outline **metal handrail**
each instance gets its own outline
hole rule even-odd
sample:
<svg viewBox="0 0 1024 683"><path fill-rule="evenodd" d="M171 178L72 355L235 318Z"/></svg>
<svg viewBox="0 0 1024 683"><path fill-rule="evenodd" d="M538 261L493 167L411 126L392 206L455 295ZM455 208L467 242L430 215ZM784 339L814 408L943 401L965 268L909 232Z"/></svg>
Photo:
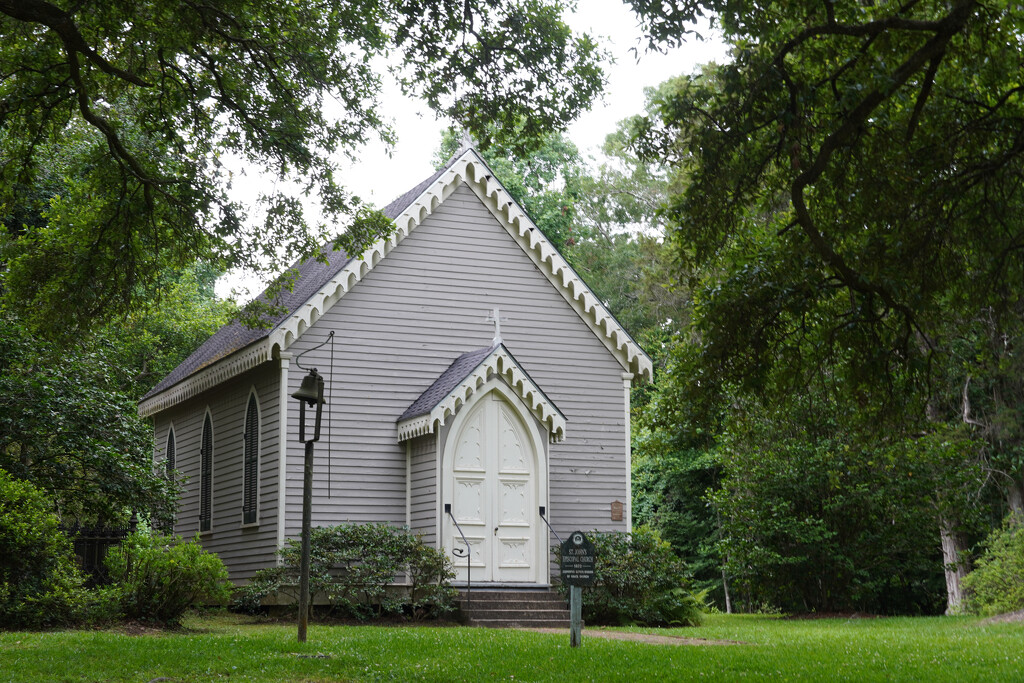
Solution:
<svg viewBox="0 0 1024 683"><path fill-rule="evenodd" d="M461 548L452 548L451 553L458 557L467 557L467 603L471 603L471 547L463 531L452 513L451 507L451 503L445 503L444 508L445 512L451 519L466 546L465 551Z"/></svg>
<svg viewBox="0 0 1024 683"><path fill-rule="evenodd" d="M539 513L541 518L545 523L552 534L554 534L556 538L560 544L564 543L560 537L551 526L547 519L545 514L546 510L545 506L539 506Z"/></svg>

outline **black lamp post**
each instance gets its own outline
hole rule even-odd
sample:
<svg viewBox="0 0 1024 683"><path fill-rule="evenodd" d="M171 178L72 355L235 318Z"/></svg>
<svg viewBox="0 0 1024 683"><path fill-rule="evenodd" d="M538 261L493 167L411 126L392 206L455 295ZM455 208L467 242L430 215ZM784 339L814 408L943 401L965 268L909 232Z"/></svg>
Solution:
<svg viewBox="0 0 1024 683"><path fill-rule="evenodd" d="M311 546L310 541L312 485L314 443L320 439L322 410L324 403L324 380L314 367L303 379L300 388L292 396L300 401L299 439L305 443L302 515L298 639L298 642L306 642L309 608L309 583ZM307 405L316 407L316 412L314 432L311 438L307 440L305 430L305 410Z"/></svg>

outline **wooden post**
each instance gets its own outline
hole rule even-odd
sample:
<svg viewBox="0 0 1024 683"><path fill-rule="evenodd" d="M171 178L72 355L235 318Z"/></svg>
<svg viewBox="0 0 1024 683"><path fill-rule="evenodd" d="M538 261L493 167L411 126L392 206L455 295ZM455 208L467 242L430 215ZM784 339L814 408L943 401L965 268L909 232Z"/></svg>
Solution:
<svg viewBox="0 0 1024 683"><path fill-rule="evenodd" d="M574 648L580 647L582 643L582 587L577 585L570 585L570 645Z"/></svg>
<svg viewBox="0 0 1024 683"><path fill-rule="evenodd" d="M575 531L561 546L560 572L563 583L570 586L570 646L574 648L580 647L582 643L582 587L595 585L596 552L593 544L582 531Z"/></svg>
<svg viewBox="0 0 1024 683"><path fill-rule="evenodd" d="M309 611L309 590L311 543L311 508L314 441L310 440L305 443L301 543L298 642L306 643Z"/></svg>

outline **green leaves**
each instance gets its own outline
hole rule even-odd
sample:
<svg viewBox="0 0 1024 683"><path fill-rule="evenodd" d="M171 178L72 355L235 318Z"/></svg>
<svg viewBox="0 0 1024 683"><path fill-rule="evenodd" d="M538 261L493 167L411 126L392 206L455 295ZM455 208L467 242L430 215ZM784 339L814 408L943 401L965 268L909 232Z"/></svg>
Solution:
<svg viewBox="0 0 1024 683"><path fill-rule="evenodd" d="M125 390L149 386L160 377L136 377L127 359L137 354L144 371L147 362L159 367L170 358L155 359L149 352L161 342L137 338L116 347L102 340L94 345L55 348L28 333L15 319L4 315L0 319L0 459L1 469L46 491L64 521L122 523L135 512L166 518L173 514L174 486L152 471L152 429L137 417L135 397ZM168 348L160 351L174 357Z"/></svg>
<svg viewBox="0 0 1024 683"><path fill-rule="evenodd" d="M659 87L645 116L633 122L634 145L643 158L665 162L689 182L671 194L665 212L675 253L693 288L695 333L682 336L690 358L651 403L657 427L673 431L669 417L689 410L669 404L695 395L711 397L702 426L710 424L724 472L723 492L715 498L731 536L731 556L761 558L764 591L778 591L798 565L807 572L790 584L799 588L810 574L828 573L844 552L841 544L818 556L813 544L830 542L820 529L882 537L880 490L903 508L892 518L938 547L938 515L969 535L978 535L980 520L1022 496L1024 473L1018 464L1022 435L1013 416L1024 397L1024 372L1015 359L1024 334L1024 220L1024 153L1019 60L1015 50L1024 13L1005 4L921 2L907 4L686 2L671 5L634 1L653 41L668 44L684 35L675 18L714 11L733 50L733 61ZM845 573L832 595L867 596L880 587L875 570L853 563L860 576ZM831 467L830 460L845 461L844 447L873 466ZM925 531L922 499L934 507L932 531ZM931 553L923 543L909 551L914 563ZM675 431L681 440L693 428L683 419ZM822 605L825 596L805 597L807 605ZM921 569L921 589L935 577ZM778 592L780 601L798 589Z"/></svg>
<svg viewBox="0 0 1024 683"><path fill-rule="evenodd" d="M530 148L540 136L563 127L587 107L603 85L598 48L588 36L572 34L561 18L565 8L559 1L439 3L428 2L278 3L265 0L232 0L210 4L164 0L69 3L0 3L0 102L0 257L5 265L0 296L26 320L54 333L50 320L61 316L77 330L124 314L157 291L160 271L202 261L276 272L300 256L307 256L339 231L308 222L294 191L275 189L296 184L299 192L319 198L329 224L336 226L356 217L354 246L366 242L369 228L386 232L387 226L360 217L361 202L338 185L333 174L336 154L349 155L369 139L394 140L380 99L382 58L397 54L406 89L426 98L436 110L472 130L486 144L492 131L505 143ZM227 192L235 179L225 158L263 174L276 188L262 194L256 207L240 207ZM266 219L260 227L243 220L254 209Z"/></svg>
<svg viewBox="0 0 1024 683"><path fill-rule="evenodd" d="M664 625L669 626L695 626L701 624L702 596L688 591L689 579L686 566L673 554L671 547L651 527L639 526L630 533L612 532L601 533L595 532L588 535L595 547L595 573L596 585L583 591L583 614L588 623ZM559 587L564 596L569 590L564 585Z"/></svg>
<svg viewBox="0 0 1024 683"><path fill-rule="evenodd" d="M184 543L181 538L162 534L137 532L109 551L104 559L110 578L114 583L123 614L128 619L151 621L167 625L177 625L186 611L193 606L225 605L231 595L231 586L226 568L217 555L205 551L196 539Z"/></svg>
<svg viewBox="0 0 1024 683"><path fill-rule="evenodd" d="M1024 608L1024 534L1022 530L1021 518L1019 514L1009 516L1000 527L994 530L986 541L984 553L978 558L976 568L964 580L964 586L967 597L965 607L972 613L989 616L1014 612Z"/></svg>
<svg viewBox="0 0 1024 683"><path fill-rule="evenodd" d="M451 563L442 550L427 546L405 528L400 529L385 523L371 524L347 524L330 527L319 527L311 530L310 595L323 594L331 606L345 615L361 619L406 613L416 619L442 615L454 609L455 592L449 582L455 576ZM301 546L300 539L291 539L278 553L282 561L281 566L259 570L251 582L237 593L235 603L238 609L254 613L260 609L261 601L268 596L283 596L297 603ZM410 579L410 588L407 594L387 590L403 572Z"/></svg>
<svg viewBox="0 0 1024 683"><path fill-rule="evenodd" d="M82 588L84 578L75 566L72 544L58 526L59 520L51 510L52 503L43 492L27 482L18 481L0 468L0 627L35 628L58 625L74 625L85 615L88 599Z"/></svg>

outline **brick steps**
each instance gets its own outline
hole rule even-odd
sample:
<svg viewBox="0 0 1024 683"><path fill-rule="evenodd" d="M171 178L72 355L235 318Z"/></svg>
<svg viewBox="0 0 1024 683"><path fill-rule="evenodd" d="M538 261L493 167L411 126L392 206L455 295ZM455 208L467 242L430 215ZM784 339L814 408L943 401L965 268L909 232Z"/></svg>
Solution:
<svg viewBox="0 0 1024 683"><path fill-rule="evenodd" d="M467 624L475 626L498 628L532 627L549 628L569 628L570 615L565 601L554 591L547 589L519 590L474 589L468 598L466 591L460 591L458 602L461 613Z"/></svg>

